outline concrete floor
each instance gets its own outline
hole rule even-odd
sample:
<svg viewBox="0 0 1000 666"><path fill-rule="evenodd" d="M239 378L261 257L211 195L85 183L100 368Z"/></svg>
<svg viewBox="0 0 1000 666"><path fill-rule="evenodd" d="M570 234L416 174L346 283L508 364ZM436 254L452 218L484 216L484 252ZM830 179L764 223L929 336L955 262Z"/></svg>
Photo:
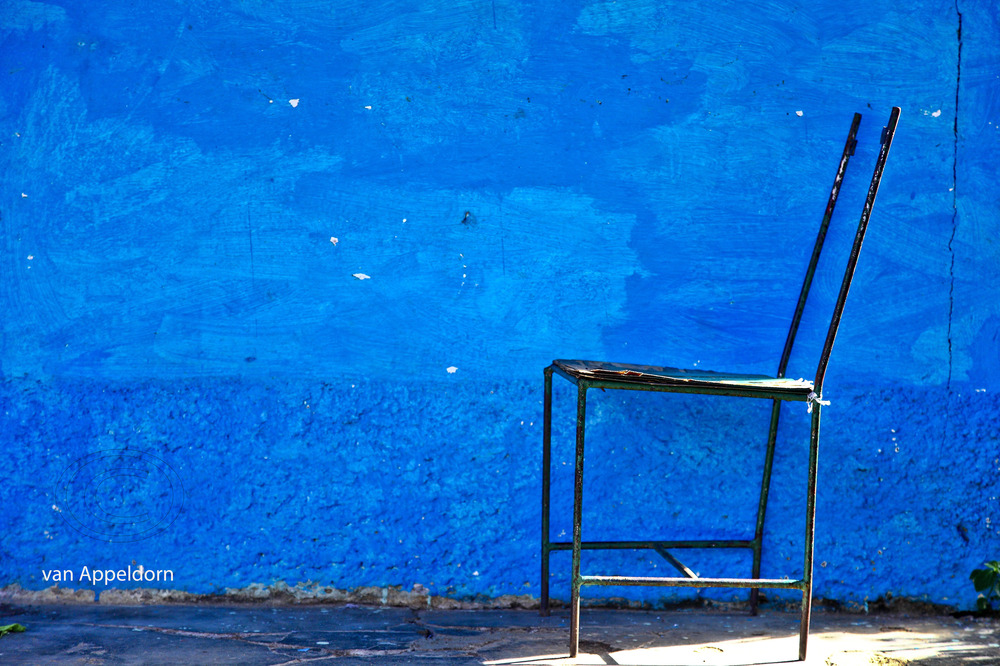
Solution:
<svg viewBox="0 0 1000 666"><path fill-rule="evenodd" d="M148 606L30 605L0 605L0 625L21 622L29 631L0 637L0 664L223 664L264 665L321 663L522 666L553 664L595 664L736 665L796 663L798 614L765 610L760 616L705 610L640 611L593 609L583 611L580 657L567 659L568 612L556 611L547 619L530 610L415 610L389 607L297 605L152 605ZM1000 621L943 616L862 615L816 611L813 618L808 666L855 666L861 664L939 666L1000 665Z"/></svg>

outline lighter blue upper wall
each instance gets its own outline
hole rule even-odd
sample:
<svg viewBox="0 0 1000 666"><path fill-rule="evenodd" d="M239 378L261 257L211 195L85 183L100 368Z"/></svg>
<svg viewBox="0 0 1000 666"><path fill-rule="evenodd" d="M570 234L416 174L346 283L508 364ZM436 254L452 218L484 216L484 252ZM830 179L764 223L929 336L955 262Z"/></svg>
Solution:
<svg viewBox="0 0 1000 666"><path fill-rule="evenodd" d="M205 593L278 580L336 586L419 584L448 596L537 594L542 368L557 356L773 373L852 114L865 117L789 372L811 378L890 106L904 109L827 379L817 523L816 596L862 602L888 592L969 606L971 568L998 555L1000 332L1000 203L995 182L1000 155L1000 9L995 2L605 2L418 1L150 2L0 0L0 441L17 459L0 477L0 583L46 588L42 569L132 561L177 569L176 588ZM740 400L717 411L695 397L593 394L585 508L589 535L745 537L758 492L744 481L760 472L768 406ZM62 486L66 469L97 452L124 449L165 461L184 485L184 511L162 534L130 544L83 536L63 516L77 498ZM785 409L763 557L765 575L787 575L800 549L806 409ZM553 535L568 528L570 417L557 411ZM648 576L657 564L644 555L615 553L611 563ZM568 558L553 557L553 595L567 596ZM156 503L157 487L134 488L110 500ZM648 503L648 497L705 492L690 504ZM728 571L715 553L691 561L706 572ZM559 385L558 409L572 401Z"/></svg>
<svg viewBox="0 0 1000 666"><path fill-rule="evenodd" d="M296 374L443 377L448 366L530 378L554 355L773 371L799 278L852 112L864 111L859 155L851 169L834 236L844 241L856 219L881 125L891 104L903 107L903 121L832 372L846 371L867 381L942 385L949 377L995 386L995 360L983 347L997 332L997 300L974 297L964 268L975 262L976 283L996 283L997 248L973 240L994 235L998 218L976 191L974 167L996 151L998 136L976 125L978 142L961 141L958 153L970 183L952 227L957 16L950 2L870 3L843 12L841 4L653 3L386 2L382 3L32 3L18 0L4 9L3 194L3 374L147 377ZM816 317L808 320L799 374L810 374L845 247L818 284ZM959 121L984 112L996 98L980 90ZM980 37L965 63L988 62L989 39Z"/></svg>

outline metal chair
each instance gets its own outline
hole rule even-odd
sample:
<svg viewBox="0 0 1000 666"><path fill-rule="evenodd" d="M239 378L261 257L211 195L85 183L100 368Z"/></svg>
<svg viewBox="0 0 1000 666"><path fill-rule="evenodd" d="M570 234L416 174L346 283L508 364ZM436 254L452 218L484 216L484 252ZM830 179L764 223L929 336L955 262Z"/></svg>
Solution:
<svg viewBox="0 0 1000 666"><path fill-rule="evenodd" d="M823 397L823 381L900 112L895 106L882 133L880 150L814 380L786 379L785 373L808 294L849 159L854 153L861 114L854 115L775 376L755 375L576 360L556 360L544 370L543 474L542 481L541 609L546 616L549 609L549 559L553 550L572 550L570 657L576 657L579 645L580 591L583 585L750 588L750 613L756 614L759 588L801 590L802 602L798 659L805 660L810 622L818 454L821 408L828 403ZM672 392L769 399L773 401L754 538L750 539L651 541L582 541L582 510L585 427L587 390L593 388ZM803 574L801 579L760 578L765 516L781 406L784 401L808 402L811 416ZM550 537L551 423L553 374L558 374L577 386L577 415L572 542L551 541ZM684 577L645 577L606 575L580 575L581 550L653 549L682 573ZM670 552L670 548L739 548L752 550L753 560L751 578L699 578Z"/></svg>

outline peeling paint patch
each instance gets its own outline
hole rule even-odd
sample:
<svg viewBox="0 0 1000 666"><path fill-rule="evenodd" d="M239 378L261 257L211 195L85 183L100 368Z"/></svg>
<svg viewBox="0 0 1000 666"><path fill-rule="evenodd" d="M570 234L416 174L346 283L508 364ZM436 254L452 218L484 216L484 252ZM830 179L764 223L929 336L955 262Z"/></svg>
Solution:
<svg viewBox="0 0 1000 666"><path fill-rule="evenodd" d="M299 583L292 585L280 580L270 584L253 583L243 588L227 588L221 594L197 594L181 590L144 588L102 590L98 598L93 590L67 588L56 585L40 590L27 590L16 583L0 588L0 602L9 603L40 604L52 603L67 604L90 604L134 606L173 603L185 604L198 603L231 603L264 602L278 604L350 603L419 609L467 610L493 608L502 609L537 609L540 601L530 595L516 595L510 594L472 601L432 595L424 585L416 582L408 592L401 586L363 586L346 590L313 583ZM556 608L562 604L557 600L553 600Z"/></svg>

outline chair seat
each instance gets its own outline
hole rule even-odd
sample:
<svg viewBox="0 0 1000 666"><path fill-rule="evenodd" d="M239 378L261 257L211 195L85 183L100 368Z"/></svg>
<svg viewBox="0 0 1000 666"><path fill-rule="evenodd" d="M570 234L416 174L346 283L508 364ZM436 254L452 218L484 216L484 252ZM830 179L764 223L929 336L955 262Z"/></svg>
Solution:
<svg viewBox="0 0 1000 666"><path fill-rule="evenodd" d="M579 360L557 359L553 363L554 368L569 379L596 382L611 388L644 388L663 391L705 393L716 393L806 401L813 392L813 382L802 379L778 378L766 375L715 372L697 369L689 369Z"/></svg>

